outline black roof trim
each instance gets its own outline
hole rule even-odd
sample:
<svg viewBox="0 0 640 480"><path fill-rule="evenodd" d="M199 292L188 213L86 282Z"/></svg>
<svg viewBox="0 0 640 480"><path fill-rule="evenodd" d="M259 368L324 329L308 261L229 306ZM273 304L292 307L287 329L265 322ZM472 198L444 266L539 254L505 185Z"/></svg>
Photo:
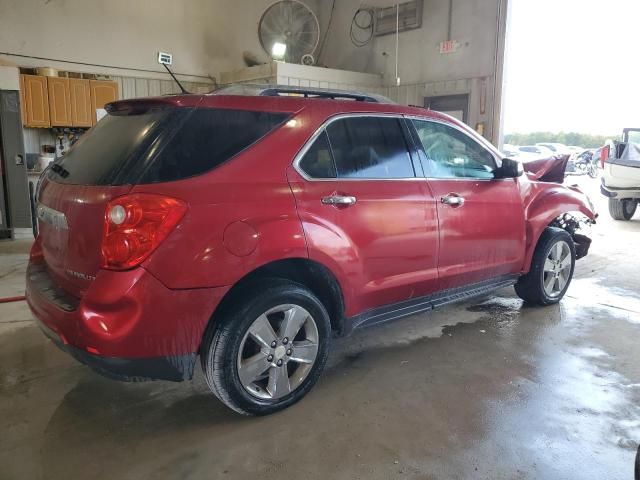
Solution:
<svg viewBox="0 0 640 480"><path fill-rule="evenodd" d="M264 96L301 96L305 98L316 98L342 100L351 100L375 103L394 104L389 98L380 95L354 91L306 87L290 86L284 85L234 84L218 89L211 93L214 95L231 95Z"/></svg>

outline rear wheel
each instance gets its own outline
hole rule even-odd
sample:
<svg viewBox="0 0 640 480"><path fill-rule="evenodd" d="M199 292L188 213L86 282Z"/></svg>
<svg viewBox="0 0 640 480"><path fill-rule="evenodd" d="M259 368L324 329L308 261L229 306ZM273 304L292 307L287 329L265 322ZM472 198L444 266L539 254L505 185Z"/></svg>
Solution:
<svg viewBox="0 0 640 480"><path fill-rule="evenodd" d="M572 237L563 229L552 227L548 227L541 236L535 251L529 273L520 278L515 287L517 295L528 303L540 305L551 305L559 302L565 294L572 279L575 265L575 248Z"/></svg>
<svg viewBox="0 0 640 480"><path fill-rule="evenodd" d="M608 202L609 210L611 217L616 220L622 220L627 221L631 219L635 213L637 206L638 200L634 199L626 199L618 200L620 199L609 198Z"/></svg>
<svg viewBox="0 0 640 480"><path fill-rule="evenodd" d="M254 285L235 298L243 299L221 316L214 331L205 340L202 363L208 385L216 396L229 407L240 413L251 415L263 415L272 413L298 402L315 384L326 362L331 331L329 316L321 302L307 289L297 284L277 279L271 279Z"/></svg>

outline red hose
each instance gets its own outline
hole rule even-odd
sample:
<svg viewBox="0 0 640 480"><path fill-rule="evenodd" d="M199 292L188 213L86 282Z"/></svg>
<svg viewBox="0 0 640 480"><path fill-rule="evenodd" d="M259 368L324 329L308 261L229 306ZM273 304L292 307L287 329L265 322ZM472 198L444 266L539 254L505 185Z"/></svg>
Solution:
<svg viewBox="0 0 640 480"><path fill-rule="evenodd" d="M0 303L7 303L21 301L25 300L25 296L14 296L16 297L12 297L0 298Z"/></svg>

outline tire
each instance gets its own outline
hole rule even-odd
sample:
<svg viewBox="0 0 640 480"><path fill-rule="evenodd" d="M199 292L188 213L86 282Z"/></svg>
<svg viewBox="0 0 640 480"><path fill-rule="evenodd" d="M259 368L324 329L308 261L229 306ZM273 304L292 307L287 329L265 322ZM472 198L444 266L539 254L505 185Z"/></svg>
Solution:
<svg viewBox="0 0 640 480"><path fill-rule="evenodd" d="M616 220L620 220L627 221L631 219L636 212L638 200L636 199L624 199L620 200L612 198L609 198L608 201L609 211L612 218Z"/></svg>
<svg viewBox="0 0 640 480"><path fill-rule="evenodd" d="M267 415L291 406L307 394L319 378L327 359L331 334L330 320L326 309L316 296L302 285L280 279L267 279L252 284L234 296L235 300L218 315L204 339L201 360L207 384L214 394L228 407L239 413L247 415ZM297 324L301 325L291 340L286 338L286 331L293 332Z"/></svg>
<svg viewBox="0 0 640 480"><path fill-rule="evenodd" d="M576 255L574 242L569 233L562 229L553 227L547 227L542 234L536 247L533 257L530 271L519 279L515 286L516 294L527 303L544 306L558 303L564 296L571 282L575 266ZM562 252L558 256L558 260L552 259L558 252L555 248L560 248ZM569 257L564 257L565 252Z"/></svg>

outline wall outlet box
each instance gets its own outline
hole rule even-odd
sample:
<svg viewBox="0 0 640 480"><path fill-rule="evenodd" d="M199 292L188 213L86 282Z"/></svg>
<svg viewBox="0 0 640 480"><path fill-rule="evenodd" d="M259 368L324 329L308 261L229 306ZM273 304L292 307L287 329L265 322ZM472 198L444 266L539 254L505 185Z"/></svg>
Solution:
<svg viewBox="0 0 640 480"><path fill-rule="evenodd" d="M172 54L164 52L158 52L158 63L162 64L171 65L172 63Z"/></svg>

